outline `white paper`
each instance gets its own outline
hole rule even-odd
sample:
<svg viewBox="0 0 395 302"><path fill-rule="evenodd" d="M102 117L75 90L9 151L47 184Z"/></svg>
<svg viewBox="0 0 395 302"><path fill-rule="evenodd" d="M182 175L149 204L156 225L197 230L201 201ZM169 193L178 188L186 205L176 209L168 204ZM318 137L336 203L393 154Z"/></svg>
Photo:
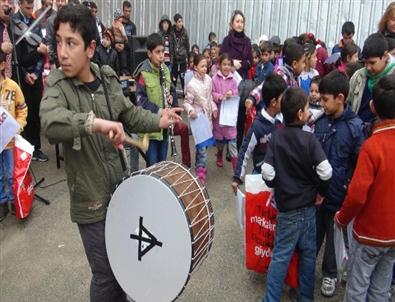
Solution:
<svg viewBox="0 0 395 302"><path fill-rule="evenodd" d="M245 210L245 194L239 189L237 190L236 207L236 214L237 220L242 230L243 228L244 230L245 220L245 214L244 216Z"/></svg>
<svg viewBox="0 0 395 302"><path fill-rule="evenodd" d="M196 119L189 119L190 123L190 125L193 137L196 145L208 140L213 137L213 133L212 131L211 124L206 114L202 112L199 112Z"/></svg>
<svg viewBox="0 0 395 302"><path fill-rule="evenodd" d="M240 75L237 71L234 71L233 76L233 77L236 81L237 85L237 88L242 80L242 77Z"/></svg>
<svg viewBox="0 0 395 302"><path fill-rule="evenodd" d="M0 152L2 152L6 146L11 140L18 132L20 127L18 123L3 106L0 106Z"/></svg>
<svg viewBox="0 0 395 302"><path fill-rule="evenodd" d="M345 245L342 228L341 230L336 224L334 224L334 244L336 260L337 268L338 272L343 272L346 268L348 257Z"/></svg>
<svg viewBox="0 0 395 302"><path fill-rule="evenodd" d="M222 101L221 104L220 115L219 124L223 126L230 126L235 127L237 123L238 110L239 106L240 97L238 96L233 96L228 99Z"/></svg>

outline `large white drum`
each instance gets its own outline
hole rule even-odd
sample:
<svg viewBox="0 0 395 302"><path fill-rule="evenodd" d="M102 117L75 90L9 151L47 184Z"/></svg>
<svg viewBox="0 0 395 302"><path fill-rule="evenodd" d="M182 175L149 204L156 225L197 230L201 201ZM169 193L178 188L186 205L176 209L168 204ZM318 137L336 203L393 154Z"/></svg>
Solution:
<svg viewBox="0 0 395 302"><path fill-rule="evenodd" d="M191 274L207 256L212 244L214 233L214 215L207 191L201 183L182 165L172 162L161 162L137 173L126 179L116 188L108 207L105 232L107 252L111 267L117 280L127 295L137 302L167 302L175 300L181 293L188 281Z"/></svg>

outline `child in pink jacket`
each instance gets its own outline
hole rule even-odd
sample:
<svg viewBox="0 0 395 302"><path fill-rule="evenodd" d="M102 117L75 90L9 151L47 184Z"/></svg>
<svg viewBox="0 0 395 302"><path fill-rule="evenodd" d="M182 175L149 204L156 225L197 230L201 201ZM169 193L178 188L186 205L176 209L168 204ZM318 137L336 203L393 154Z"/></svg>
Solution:
<svg viewBox="0 0 395 302"><path fill-rule="evenodd" d="M222 102L226 102L229 98L238 94L237 83L233 76L232 69L232 61L227 53L225 53L220 56L218 63L219 69L212 79L212 94L214 101L217 105L218 111L218 116L213 120L214 126L214 138L216 139L217 155L216 165L219 167L223 167L223 150L224 144L227 144L231 159L233 170L235 170L237 162L237 152L236 139L237 131L236 126L226 126L220 125L219 121L221 104Z"/></svg>

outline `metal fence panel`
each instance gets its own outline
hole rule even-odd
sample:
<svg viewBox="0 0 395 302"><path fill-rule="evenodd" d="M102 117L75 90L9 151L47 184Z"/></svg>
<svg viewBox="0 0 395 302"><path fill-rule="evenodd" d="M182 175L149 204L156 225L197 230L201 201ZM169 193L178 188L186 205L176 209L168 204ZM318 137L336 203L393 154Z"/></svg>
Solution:
<svg viewBox="0 0 395 302"><path fill-rule="evenodd" d="M349 20L354 22L356 29L355 40L357 44L362 45L367 36L377 30L377 25L384 11L390 0L131 0L132 8L132 19L136 25L138 35L147 35L158 30L158 24L162 15L167 14L171 20L175 13L180 13L183 17L185 26L189 33L191 45L197 43L201 48L208 44L208 33L212 31L217 33L219 42L227 35L229 28L229 20L233 10L239 9L244 12L246 19L246 34L255 42L263 34L268 36L279 35L282 41L288 37L300 34L304 32L312 32L330 47L337 43L340 37L341 27L344 22ZM98 8L98 15L105 25L110 25L114 10L122 7L122 0L111 1L105 0L97 0Z"/></svg>

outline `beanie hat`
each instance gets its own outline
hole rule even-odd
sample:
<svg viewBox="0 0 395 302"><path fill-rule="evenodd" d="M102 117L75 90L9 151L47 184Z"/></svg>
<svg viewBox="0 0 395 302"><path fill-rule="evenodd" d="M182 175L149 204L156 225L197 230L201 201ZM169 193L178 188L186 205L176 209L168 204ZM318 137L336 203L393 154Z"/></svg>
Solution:
<svg viewBox="0 0 395 302"><path fill-rule="evenodd" d="M114 20L118 19L122 17L122 13L120 9L116 9L114 12Z"/></svg>

